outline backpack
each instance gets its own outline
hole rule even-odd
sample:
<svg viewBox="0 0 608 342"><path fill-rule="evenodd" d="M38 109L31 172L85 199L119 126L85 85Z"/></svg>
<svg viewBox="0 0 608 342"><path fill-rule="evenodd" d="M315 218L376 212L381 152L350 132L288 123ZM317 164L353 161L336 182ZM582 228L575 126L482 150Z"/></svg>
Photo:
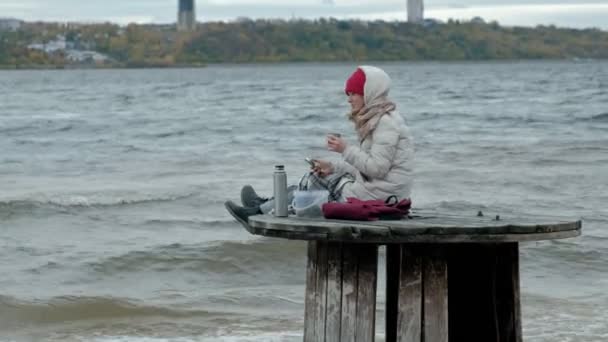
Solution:
<svg viewBox="0 0 608 342"><path fill-rule="evenodd" d="M323 214L326 219L358 220L362 221L385 220L399 220L407 216L411 207L411 199L398 200L397 196L391 196L385 200L361 200L353 197L347 198L347 203L332 202L323 204L322 209Z"/></svg>

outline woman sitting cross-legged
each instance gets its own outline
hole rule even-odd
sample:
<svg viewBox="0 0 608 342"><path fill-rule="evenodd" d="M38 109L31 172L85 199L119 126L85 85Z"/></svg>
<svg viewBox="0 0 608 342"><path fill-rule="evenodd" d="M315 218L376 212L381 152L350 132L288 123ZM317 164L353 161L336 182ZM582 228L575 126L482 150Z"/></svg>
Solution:
<svg viewBox="0 0 608 342"><path fill-rule="evenodd" d="M358 146L348 144L341 137L331 134L327 136L327 149L341 154L341 160L335 163L323 160L314 160L314 165L311 172L303 177L298 186L288 187L288 201L292 201L295 190L313 190L324 189L329 190L329 200L342 202L351 197L363 200L386 199L392 196L407 200L410 196L413 179L414 146L409 128L396 109L396 105L388 99L390 84L390 78L382 69L371 66L360 66L346 81L345 91L351 108L348 118L354 123L359 142ZM245 186L241 192L242 207L230 201L225 203L227 211L247 228L249 216L269 213L274 205L272 200L258 196L251 186Z"/></svg>

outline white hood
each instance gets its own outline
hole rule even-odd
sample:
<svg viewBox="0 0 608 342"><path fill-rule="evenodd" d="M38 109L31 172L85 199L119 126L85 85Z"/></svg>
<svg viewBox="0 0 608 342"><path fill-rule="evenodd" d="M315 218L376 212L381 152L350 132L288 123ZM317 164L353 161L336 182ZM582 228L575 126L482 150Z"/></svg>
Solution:
<svg viewBox="0 0 608 342"><path fill-rule="evenodd" d="M385 101L389 93L391 81L390 77L382 69L372 66L358 66L366 74L366 79L364 87L364 101L366 106L372 106L378 102Z"/></svg>

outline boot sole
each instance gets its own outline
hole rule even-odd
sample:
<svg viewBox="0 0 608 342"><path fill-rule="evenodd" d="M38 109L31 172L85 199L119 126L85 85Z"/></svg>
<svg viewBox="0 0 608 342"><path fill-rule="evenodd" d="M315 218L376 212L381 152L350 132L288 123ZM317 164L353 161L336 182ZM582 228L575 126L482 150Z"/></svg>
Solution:
<svg viewBox="0 0 608 342"><path fill-rule="evenodd" d="M228 204L228 202L224 203L224 205L227 210L231 215L234 218L245 227L246 230L252 234L254 234L254 230L253 229L248 223L248 221L245 221L238 216Z"/></svg>

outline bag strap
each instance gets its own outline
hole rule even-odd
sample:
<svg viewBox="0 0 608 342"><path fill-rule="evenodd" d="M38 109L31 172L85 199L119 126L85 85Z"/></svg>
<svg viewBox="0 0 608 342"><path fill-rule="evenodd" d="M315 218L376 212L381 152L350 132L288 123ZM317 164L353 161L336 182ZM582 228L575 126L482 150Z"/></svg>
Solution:
<svg viewBox="0 0 608 342"><path fill-rule="evenodd" d="M385 204L389 206L396 206L399 202L398 197L395 195L391 195L385 200ZM391 203L391 200L394 200L394 203Z"/></svg>

